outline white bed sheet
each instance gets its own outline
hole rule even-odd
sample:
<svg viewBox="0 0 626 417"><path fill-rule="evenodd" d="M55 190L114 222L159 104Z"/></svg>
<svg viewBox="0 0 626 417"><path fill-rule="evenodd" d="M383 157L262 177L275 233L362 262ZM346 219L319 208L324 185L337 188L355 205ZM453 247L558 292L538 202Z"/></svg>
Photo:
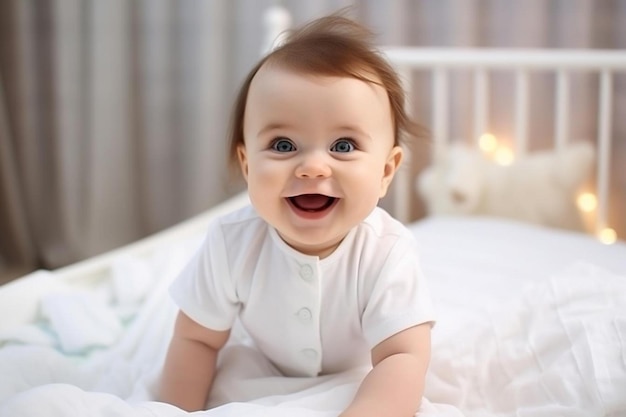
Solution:
<svg viewBox="0 0 626 417"><path fill-rule="evenodd" d="M433 218L410 225L420 243L422 260L440 315L433 334L433 355L422 416L617 416L626 414L626 244L604 246L585 236L492 219ZM0 318L0 416L171 416L187 414L174 407L153 401L154 389L170 335L175 309L166 292L168 284L201 240L202 229L175 242L164 241L151 253L133 257L122 251L110 259L110 276L79 286L79 280L49 287L55 290L34 291L35 283L48 282L53 274L42 272L14 294L27 305L39 305L37 319L15 326L15 320ZM225 400L251 398L226 405L198 414L210 416L335 416L353 395L364 370L307 380L284 378L253 378L221 392Z"/></svg>
<svg viewBox="0 0 626 417"><path fill-rule="evenodd" d="M430 400L455 405L469 416L626 416L626 246L622 241L608 247L585 235L492 218L443 218L424 220L411 226L420 242L423 264L438 308L439 320L433 334L433 354L426 394Z"/></svg>

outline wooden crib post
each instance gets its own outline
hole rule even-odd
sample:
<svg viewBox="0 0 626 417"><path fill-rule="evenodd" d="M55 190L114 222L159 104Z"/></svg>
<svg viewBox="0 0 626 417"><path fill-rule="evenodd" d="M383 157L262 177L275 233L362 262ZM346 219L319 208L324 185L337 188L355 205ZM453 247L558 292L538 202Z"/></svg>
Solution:
<svg viewBox="0 0 626 417"><path fill-rule="evenodd" d="M277 4L275 4L265 11L263 20L265 27L265 40L260 54L265 55L281 44L286 36L288 30L290 29L292 22L291 16L287 9Z"/></svg>
<svg viewBox="0 0 626 417"><path fill-rule="evenodd" d="M555 102L555 143L556 149L561 150L564 148L568 141L569 135L569 102L570 96L569 75L564 69L560 69L557 73L557 78Z"/></svg>
<svg viewBox="0 0 626 417"><path fill-rule="evenodd" d="M521 69L516 72L515 97L515 103L514 112L515 110L514 127L515 135L514 139L515 143L515 150L518 156L521 157L526 153L528 146L528 114L529 92L529 74L527 69Z"/></svg>
<svg viewBox="0 0 626 417"><path fill-rule="evenodd" d="M609 190L609 178L611 135L612 111L611 105L612 99L612 73L605 68L600 74L599 104L598 109L598 149L597 184L598 206L596 221L596 233L599 234L606 228L608 223L607 219Z"/></svg>
<svg viewBox="0 0 626 417"><path fill-rule="evenodd" d="M447 68L437 67L432 71L433 77L432 102L433 104L433 119L432 123L433 127L434 153L433 157L437 158L445 153L449 139L449 80Z"/></svg>
<svg viewBox="0 0 626 417"><path fill-rule="evenodd" d="M488 74L485 68L477 68L474 72L474 136L473 140L477 145L481 136L487 132L489 98L489 87Z"/></svg>

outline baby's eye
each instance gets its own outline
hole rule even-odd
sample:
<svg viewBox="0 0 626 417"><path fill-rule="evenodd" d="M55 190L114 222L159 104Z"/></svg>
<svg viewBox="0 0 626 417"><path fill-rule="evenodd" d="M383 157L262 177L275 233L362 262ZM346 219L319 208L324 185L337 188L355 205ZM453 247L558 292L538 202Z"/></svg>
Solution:
<svg viewBox="0 0 626 417"><path fill-rule="evenodd" d="M334 152L345 153L351 152L355 150L356 147L351 139L344 138L338 140L331 146L330 150Z"/></svg>
<svg viewBox="0 0 626 417"><path fill-rule="evenodd" d="M271 147L274 151L281 152L281 153L288 152L292 152L296 150L296 148L292 141L288 139L284 138L277 138L272 142Z"/></svg>

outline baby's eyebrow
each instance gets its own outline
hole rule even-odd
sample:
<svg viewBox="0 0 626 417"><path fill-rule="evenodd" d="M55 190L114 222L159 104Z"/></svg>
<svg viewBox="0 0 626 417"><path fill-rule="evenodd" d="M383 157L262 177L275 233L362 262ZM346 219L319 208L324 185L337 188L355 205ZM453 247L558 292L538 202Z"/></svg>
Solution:
<svg viewBox="0 0 626 417"><path fill-rule="evenodd" d="M285 129L289 128L290 126L284 123L269 123L271 124L265 125L260 131L259 129L258 135L262 135L274 130L278 130Z"/></svg>
<svg viewBox="0 0 626 417"><path fill-rule="evenodd" d="M344 131L353 132L361 137L363 137L371 140L372 138L369 134L357 126L349 125L342 125L337 127L338 132L339 131Z"/></svg>

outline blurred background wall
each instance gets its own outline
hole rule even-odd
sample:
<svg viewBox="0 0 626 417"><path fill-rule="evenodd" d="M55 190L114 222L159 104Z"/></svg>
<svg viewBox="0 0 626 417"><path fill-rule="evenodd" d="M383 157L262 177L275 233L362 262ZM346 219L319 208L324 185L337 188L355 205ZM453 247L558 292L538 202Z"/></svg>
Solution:
<svg viewBox="0 0 626 417"><path fill-rule="evenodd" d="M56 268L146 236L202 211L242 189L242 184L228 174L225 137L230 108L239 83L260 55L265 33L263 14L275 2L267 0L1 0L0 5L0 282L39 268ZM375 29L380 45L579 48L626 48L626 0L288 0L280 2L291 14L295 25L351 5L350 15ZM615 93L616 106L626 107L626 90L622 82ZM614 151L626 155L624 139L615 143ZM616 120L621 138L626 137L624 120ZM582 119L590 112L580 110Z"/></svg>

